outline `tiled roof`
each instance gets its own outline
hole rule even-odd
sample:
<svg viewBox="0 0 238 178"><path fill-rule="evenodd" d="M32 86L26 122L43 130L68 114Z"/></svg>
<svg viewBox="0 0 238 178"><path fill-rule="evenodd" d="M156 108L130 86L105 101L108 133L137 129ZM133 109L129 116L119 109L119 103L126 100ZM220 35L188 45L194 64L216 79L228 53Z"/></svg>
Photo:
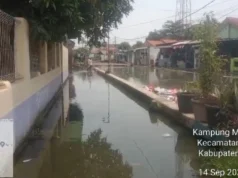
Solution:
<svg viewBox="0 0 238 178"><path fill-rule="evenodd" d="M169 39L162 39L160 40L147 40L146 43L147 45L156 46L164 45L168 44L172 44L178 42L177 40Z"/></svg>
<svg viewBox="0 0 238 178"><path fill-rule="evenodd" d="M223 21L233 25L238 27L238 18L234 17L228 17Z"/></svg>

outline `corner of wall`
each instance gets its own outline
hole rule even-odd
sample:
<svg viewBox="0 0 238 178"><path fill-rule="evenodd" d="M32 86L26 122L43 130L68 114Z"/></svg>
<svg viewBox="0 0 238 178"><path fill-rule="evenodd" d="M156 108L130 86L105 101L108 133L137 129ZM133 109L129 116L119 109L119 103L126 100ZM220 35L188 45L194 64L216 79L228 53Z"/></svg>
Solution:
<svg viewBox="0 0 238 178"><path fill-rule="evenodd" d="M0 110L0 118L2 118L3 117L13 109L13 102L12 87L10 82L8 81L0 81L0 103L5 103L1 105Z"/></svg>

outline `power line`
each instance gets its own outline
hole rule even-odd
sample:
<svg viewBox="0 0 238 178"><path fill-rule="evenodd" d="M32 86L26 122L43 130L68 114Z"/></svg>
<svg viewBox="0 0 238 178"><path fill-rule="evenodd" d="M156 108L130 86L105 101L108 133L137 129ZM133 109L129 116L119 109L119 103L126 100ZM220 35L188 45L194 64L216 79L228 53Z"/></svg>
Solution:
<svg viewBox="0 0 238 178"><path fill-rule="evenodd" d="M172 16L171 16L163 18L156 19L144 22L132 25L119 28L120 29L128 28L140 25L146 24L160 20L162 20L175 17L174 15Z"/></svg>
<svg viewBox="0 0 238 178"><path fill-rule="evenodd" d="M128 28L140 25L146 24L160 20L162 20L170 18L174 18L175 16L174 14L173 16L169 16L164 18L160 18L144 22L132 25L119 28L119 29ZM185 18L194 14L200 11L205 8L211 4L215 1L217 0L213 0L211 1L205 5L195 11L191 13L185 17L183 18ZM224 3L227 1L223 2Z"/></svg>
<svg viewBox="0 0 238 178"><path fill-rule="evenodd" d="M211 1L207 4L200 8L188 15L183 18L186 18L193 15L194 14L200 11L205 8L217 0L213 0Z"/></svg>
<svg viewBox="0 0 238 178"><path fill-rule="evenodd" d="M146 36L140 36L142 37L131 38L133 39L128 39L117 37L117 38L128 41L132 41L144 38L148 37Z"/></svg>
<svg viewBox="0 0 238 178"><path fill-rule="evenodd" d="M225 0L227 1L223 1L218 3L213 4L212 6L214 6L225 3L231 1L235 1L233 0ZM210 5L210 7L211 7L211 6Z"/></svg>
<svg viewBox="0 0 238 178"><path fill-rule="evenodd" d="M235 8L235 9L224 15L223 15L217 19L221 19L234 12L238 10L238 8Z"/></svg>
<svg viewBox="0 0 238 178"><path fill-rule="evenodd" d="M188 16L193 15L198 12L210 5L217 0L213 0L211 1L205 5L195 11L188 15ZM129 39L122 38L118 37L117 38L127 41L134 41L140 39L145 38L149 35L145 36L143 36L135 38ZM221 17L219 19L224 17L225 16L226 16L235 11L238 10L238 8L235 9ZM153 20L151 21L150 21L138 24L133 25L131 26L136 26L142 24L149 23L153 21L155 21L157 20ZM221 3L217 3L213 5L221 4L232 0L227 0ZM232 8L227 8L230 9ZM130 25L129 27L131 27Z"/></svg>

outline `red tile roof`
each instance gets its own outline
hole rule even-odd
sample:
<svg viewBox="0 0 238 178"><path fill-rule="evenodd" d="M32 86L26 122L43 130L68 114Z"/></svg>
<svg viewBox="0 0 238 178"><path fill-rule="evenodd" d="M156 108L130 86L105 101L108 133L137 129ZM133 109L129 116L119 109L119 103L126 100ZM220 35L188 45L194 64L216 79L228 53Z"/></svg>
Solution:
<svg viewBox="0 0 238 178"><path fill-rule="evenodd" d="M233 25L238 27L238 18L234 17L228 17L223 21Z"/></svg>
<svg viewBox="0 0 238 178"><path fill-rule="evenodd" d="M163 39L159 40L148 40L144 43L146 43L146 45L153 46L158 46L162 45L171 44L178 42L177 40L171 39Z"/></svg>

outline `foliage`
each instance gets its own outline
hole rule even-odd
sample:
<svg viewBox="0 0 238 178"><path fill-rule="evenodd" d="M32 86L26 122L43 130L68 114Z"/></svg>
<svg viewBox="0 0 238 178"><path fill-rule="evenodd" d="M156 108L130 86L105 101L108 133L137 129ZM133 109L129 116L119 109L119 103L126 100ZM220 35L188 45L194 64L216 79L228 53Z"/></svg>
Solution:
<svg viewBox="0 0 238 178"><path fill-rule="evenodd" d="M230 107L236 108L236 101L236 92L237 84L234 82L231 83L229 78L227 78L220 80L221 82L217 85L215 87L214 92L215 96L219 99L220 103L220 107L223 108L232 108Z"/></svg>
<svg viewBox="0 0 238 178"><path fill-rule="evenodd" d="M227 170L237 170L238 164L238 160L236 156L224 156L219 158L217 157L204 157L200 158L201 162L203 163L202 168L202 169L207 170L205 169L209 170L213 169L218 170L224 170L226 171L226 175L222 176L224 178L228 178L233 176L229 175L228 174ZM227 148L226 150L237 152L237 148ZM221 149L224 150L224 148ZM236 177L235 175L234 177Z"/></svg>
<svg viewBox="0 0 238 178"><path fill-rule="evenodd" d="M76 59L81 58L78 56L88 56L90 52L88 48L79 48L75 50L74 51L74 56L75 54L74 58Z"/></svg>
<svg viewBox="0 0 238 178"><path fill-rule="evenodd" d="M130 50L131 49L131 45L127 42L123 42L118 45L118 49L123 50Z"/></svg>
<svg viewBox="0 0 238 178"><path fill-rule="evenodd" d="M58 143L55 150L52 151L54 158L51 163L56 171L55 173L55 177L59 177L72 178L78 177L89 178L95 177L100 178L133 178L133 169L129 164L124 162L123 157L119 150L112 148L112 144L107 141L108 138L102 137L102 130L98 129L90 133L90 134L85 140L75 139L70 140L72 141ZM41 170L41 177L49 177L48 171L43 174ZM43 163L43 169L47 169L48 165Z"/></svg>
<svg viewBox="0 0 238 178"><path fill-rule="evenodd" d="M200 24L196 30L195 36L196 40L200 40L200 49L199 56L200 60L199 75L199 81L198 79L200 89L202 93L202 97L207 97L212 93L214 86L214 79L217 79L219 74L221 73L222 60L218 57L217 53L217 45L216 41L217 37L217 25L218 24L214 23L214 19L213 14L209 13L211 14L206 14L204 19L202 20Z"/></svg>
<svg viewBox="0 0 238 178"><path fill-rule="evenodd" d="M224 80L226 81L222 80L221 79L221 83L217 86L216 85L215 90L214 92L216 97L219 99L220 103L220 108L221 108L217 115L217 120L218 118L219 123L217 127L219 129L237 129L238 127L238 120L237 116L238 110L238 88L236 82L230 82L229 79Z"/></svg>
<svg viewBox="0 0 238 178"><path fill-rule="evenodd" d="M124 15L127 15L131 12L132 8L131 4L134 0L119 0L115 1L107 0L42 0L1 0L0 5L0 9L4 11L13 16L26 18L29 21L31 34L33 38L50 41L61 41L67 38L80 38L83 33L89 38L89 44L95 44L97 45L100 40L106 37L110 29L114 27L117 28L117 27Z"/></svg>
<svg viewBox="0 0 238 178"><path fill-rule="evenodd" d="M135 44L131 47L134 49L139 48L144 46L144 43L140 41L137 41L136 44Z"/></svg>
<svg viewBox="0 0 238 178"><path fill-rule="evenodd" d="M149 32L149 34L147 38L147 40L160 40L164 38L168 38L180 40L190 40L195 38L194 33L198 27L199 28L202 25L200 24L195 24L190 26L186 24L182 24L182 21L176 21L168 20L163 24L162 29ZM212 23L218 25L219 23L216 18L212 18Z"/></svg>
<svg viewBox="0 0 238 178"><path fill-rule="evenodd" d="M159 40L164 38L179 39L189 39L191 37L191 33L192 34L187 25L182 24L182 22L180 21L173 21L169 20L165 22L161 30L155 30L149 33L147 40Z"/></svg>
<svg viewBox="0 0 238 178"><path fill-rule="evenodd" d="M69 121L80 121L82 122L84 117L83 112L80 106L76 103L71 103L69 107L68 115Z"/></svg>
<svg viewBox="0 0 238 178"><path fill-rule="evenodd" d="M160 32L159 30L155 30L150 32L149 33L149 34L147 38L145 39L150 40L159 40L163 38L163 37Z"/></svg>
<svg viewBox="0 0 238 178"><path fill-rule="evenodd" d="M186 82L183 89L184 91L192 93L199 93L200 92L199 89L199 83L197 82Z"/></svg>

